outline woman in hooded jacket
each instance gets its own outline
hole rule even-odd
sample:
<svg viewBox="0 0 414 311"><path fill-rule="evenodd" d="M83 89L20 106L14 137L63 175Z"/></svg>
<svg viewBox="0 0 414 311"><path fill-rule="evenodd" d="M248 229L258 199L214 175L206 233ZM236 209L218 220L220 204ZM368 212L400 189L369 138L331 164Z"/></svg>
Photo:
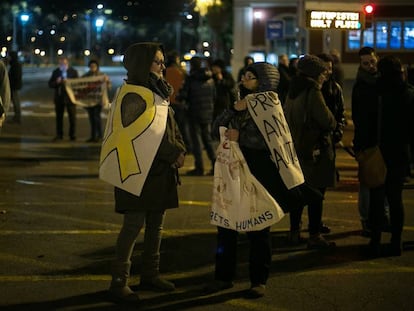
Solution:
<svg viewBox="0 0 414 311"><path fill-rule="evenodd" d="M305 55L298 61L298 76L292 80L285 104L285 113L297 153L307 184L324 194L327 187L335 186L336 179L335 162L332 136L337 124L334 116L325 103L321 90L322 83L324 82L327 69L323 61L315 55ZM328 248L334 245L323 238L320 231L322 215L323 197L308 204L309 232L308 249ZM303 209L298 209L290 213L290 238L292 243L296 244L301 241L300 230L301 218Z"/></svg>
<svg viewBox="0 0 414 311"><path fill-rule="evenodd" d="M149 90L153 97L155 105L159 105L156 110L166 107L167 111L162 123L164 134L159 139L159 146L155 150L153 159L139 196L123 189L119 186L115 186L115 208L116 212L123 214L123 224L116 243L116 258L113 264L110 292L114 297L123 301L135 302L139 300L137 293L133 292L127 283L130 272L132 254L137 237L145 223L144 250L143 248L140 287L160 291L170 291L175 289L175 284L160 277L159 272L161 236L166 209L178 208L178 195L177 191L178 177L178 168L184 164L185 148L181 134L175 121L172 110L169 106L169 97L172 91L171 86L163 79L164 61L163 47L157 43L145 42L131 45L125 52L123 63L127 71L127 80L118 92L118 96L114 103L121 105L120 111L122 123L121 131L138 120L149 105L142 100ZM135 141L142 133L131 133L135 149L150 149L149 145L140 145ZM107 124L103 146L103 151L107 139L116 129L109 129ZM121 97L123 86L132 90ZM132 92L136 89L140 90L136 86L143 87L146 93ZM125 160L131 162L130 157L124 157ZM101 153L101 169L102 165L102 151ZM154 144L156 140L151 140Z"/></svg>

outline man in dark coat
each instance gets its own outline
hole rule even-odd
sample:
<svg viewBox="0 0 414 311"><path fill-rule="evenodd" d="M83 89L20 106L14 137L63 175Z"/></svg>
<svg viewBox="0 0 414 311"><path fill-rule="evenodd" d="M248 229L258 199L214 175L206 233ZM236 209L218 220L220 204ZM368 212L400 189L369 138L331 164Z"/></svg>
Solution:
<svg viewBox="0 0 414 311"><path fill-rule="evenodd" d="M63 119L65 108L66 108L68 114L69 120L69 136L71 141L76 141L76 105L70 100L65 88L65 80L69 78L76 78L79 76L77 70L69 65L69 61L67 57L61 57L59 60L59 67L53 71L48 83L49 87L55 89L54 99L56 118L56 135L53 141L61 141L63 138Z"/></svg>
<svg viewBox="0 0 414 311"><path fill-rule="evenodd" d="M214 106L216 95L216 90L211 71L206 68L202 67L202 59L199 57L193 57L190 61L190 73L186 78L184 84L177 97L177 100L185 102L188 106L190 131L192 144L192 150L195 160L195 168L186 173L187 175L194 176L200 176L204 175L204 165L202 155L203 145L211 162L211 169L207 174L213 175L214 162L216 157L211 135L211 125L213 120Z"/></svg>

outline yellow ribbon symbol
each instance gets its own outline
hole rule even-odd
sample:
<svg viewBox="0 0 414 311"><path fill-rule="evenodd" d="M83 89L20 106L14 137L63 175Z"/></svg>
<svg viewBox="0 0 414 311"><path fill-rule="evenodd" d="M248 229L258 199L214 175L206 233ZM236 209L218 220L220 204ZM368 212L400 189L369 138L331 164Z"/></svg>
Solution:
<svg viewBox="0 0 414 311"><path fill-rule="evenodd" d="M117 97L112 118L112 127L110 133L103 143L100 158L101 165L112 152L117 152L119 169L121 177L121 181L124 182L129 176L142 173L139 164L139 159L138 159L134 149L133 141L147 129L151 124L155 117L156 109L154 102L154 95L149 89L140 86L125 84L121 88ZM142 99L146 105L145 110L132 122L124 127L122 120L121 110L122 102L125 96L131 93L135 94L142 98Z"/></svg>

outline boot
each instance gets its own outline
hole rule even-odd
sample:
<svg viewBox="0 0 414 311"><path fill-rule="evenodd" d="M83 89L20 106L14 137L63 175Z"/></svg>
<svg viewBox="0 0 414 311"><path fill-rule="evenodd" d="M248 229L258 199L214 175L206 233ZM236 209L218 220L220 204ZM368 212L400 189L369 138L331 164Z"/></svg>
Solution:
<svg viewBox="0 0 414 311"><path fill-rule="evenodd" d="M175 290L175 285L171 282L160 277L159 270L159 266L160 258L159 253L151 256L144 256L143 261L143 265L141 275L140 288L144 289L164 292L173 291Z"/></svg>
<svg viewBox="0 0 414 311"><path fill-rule="evenodd" d="M125 302L138 302L139 298L137 294L127 285L130 272L131 262L115 262L112 267L112 280L110 285L109 292L115 299Z"/></svg>

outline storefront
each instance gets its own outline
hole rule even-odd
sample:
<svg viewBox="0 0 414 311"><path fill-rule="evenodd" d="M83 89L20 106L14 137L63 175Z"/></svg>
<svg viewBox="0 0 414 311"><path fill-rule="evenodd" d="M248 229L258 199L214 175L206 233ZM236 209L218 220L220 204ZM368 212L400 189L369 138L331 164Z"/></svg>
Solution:
<svg viewBox="0 0 414 311"><path fill-rule="evenodd" d="M340 52L347 77L353 77L358 61L358 50L363 46L371 46L375 48L379 55L392 54L396 55L406 64L414 63L414 5L411 0L385 0L373 2L373 13L365 18L364 7L369 2L365 1L312 1L300 0L250 1L234 0L234 56L232 62L234 73L243 65L243 58L247 55L252 55L257 60L265 60L277 64L277 55L284 54L291 56L296 56L306 53L317 54L335 49ZM310 23L310 12L328 12L332 15L320 15ZM356 17L355 13L359 13L362 19ZM336 17L332 17L335 12Z"/></svg>

